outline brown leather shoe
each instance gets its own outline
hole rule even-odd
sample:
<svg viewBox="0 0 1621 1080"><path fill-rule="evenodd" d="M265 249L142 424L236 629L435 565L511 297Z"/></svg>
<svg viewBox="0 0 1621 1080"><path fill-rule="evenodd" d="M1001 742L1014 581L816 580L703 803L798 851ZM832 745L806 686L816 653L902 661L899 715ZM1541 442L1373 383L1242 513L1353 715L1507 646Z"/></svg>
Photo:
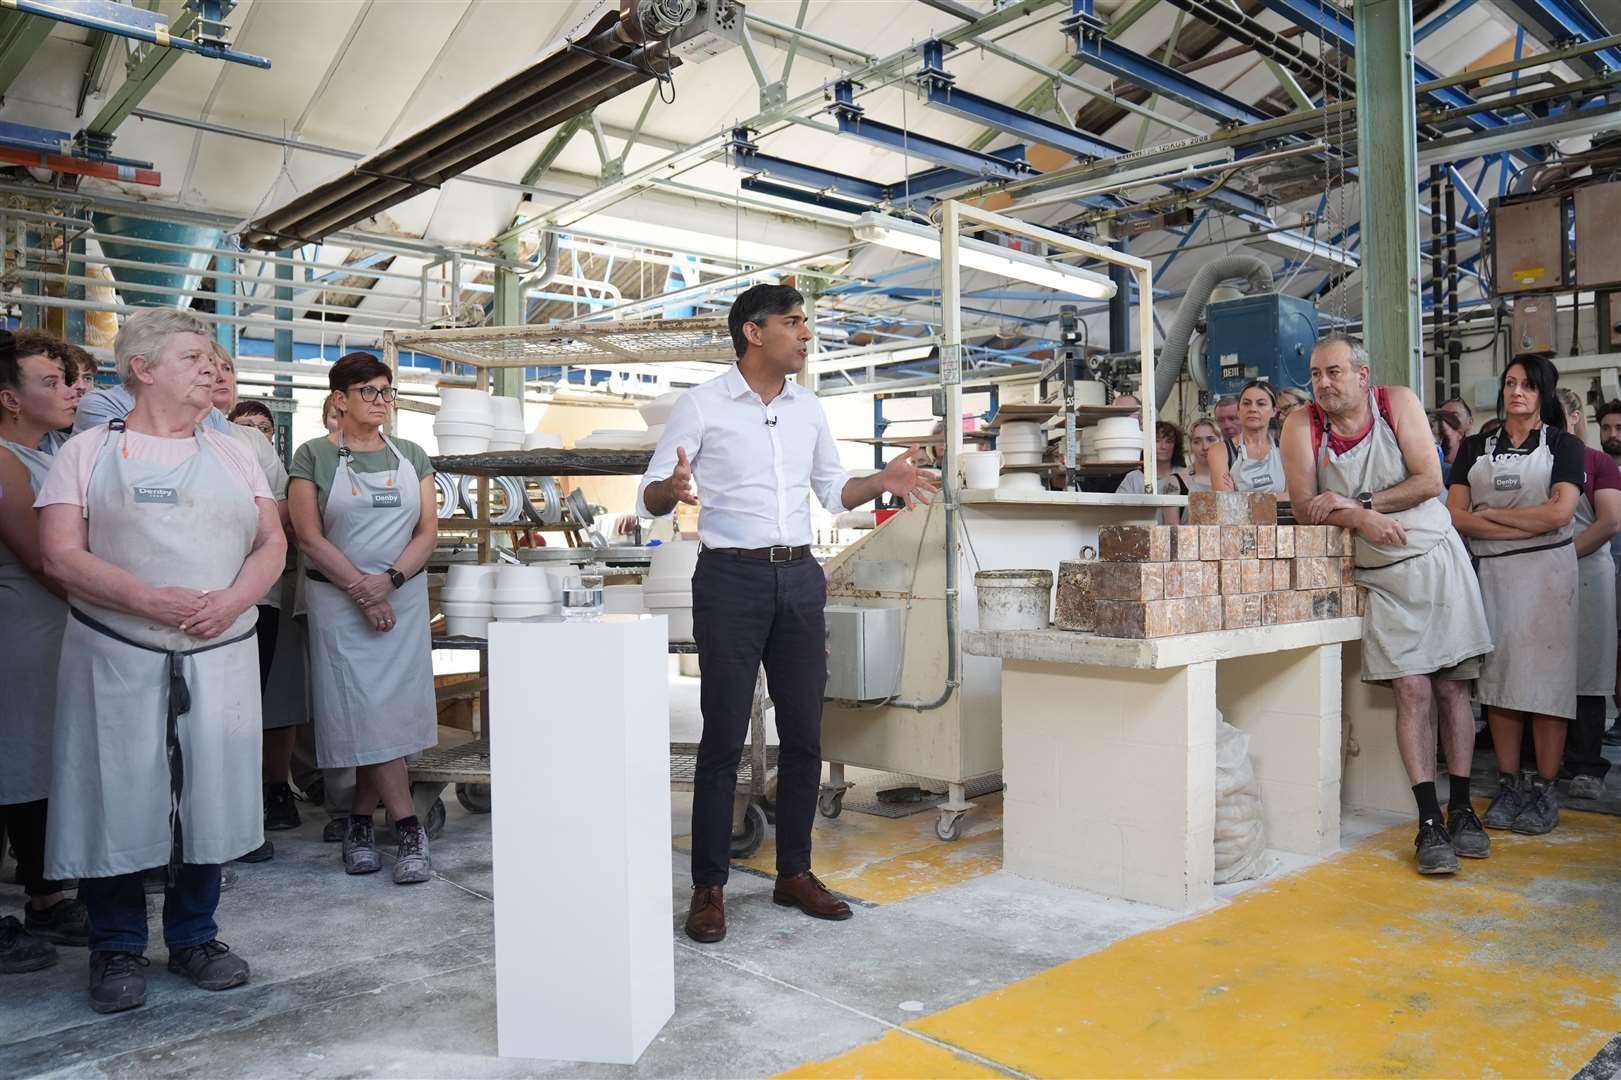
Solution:
<svg viewBox="0 0 1621 1080"><path fill-rule="evenodd" d="M721 941L726 936L723 890L722 886L695 886L685 926L686 934L695 941L702 943L713 943Z"/></svg>
<svg viewBox="0 0 1621 1080"><path fill-rule="evenodd" d="M773 902L780 906L797 907L806 914L816 918L838 921L849 919L853 913L849 905L832 894L810 871L791 877L777 876L773 894Z"/></svg>

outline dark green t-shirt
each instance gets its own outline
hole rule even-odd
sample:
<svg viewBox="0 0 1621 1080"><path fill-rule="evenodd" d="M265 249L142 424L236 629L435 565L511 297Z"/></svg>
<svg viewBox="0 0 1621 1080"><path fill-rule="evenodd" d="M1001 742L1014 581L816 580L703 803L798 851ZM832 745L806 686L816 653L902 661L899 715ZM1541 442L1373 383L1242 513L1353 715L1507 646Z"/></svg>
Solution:
<svg viewBox="0 0 1621 1080"><path fill-rule="evenodd" d="M339 460L338 447L325 436L306 442L296 450L289 474L290 478L302 478L316 485L318 493L318 507L324 512ZM370 474L392 472L396 467L396 455L385 446L377 451L352 451L352 467L356 472ZM432 475L434 471L430 458L420 446L407 440L394 438L393 442L416 472L418 480Z"/></svg>

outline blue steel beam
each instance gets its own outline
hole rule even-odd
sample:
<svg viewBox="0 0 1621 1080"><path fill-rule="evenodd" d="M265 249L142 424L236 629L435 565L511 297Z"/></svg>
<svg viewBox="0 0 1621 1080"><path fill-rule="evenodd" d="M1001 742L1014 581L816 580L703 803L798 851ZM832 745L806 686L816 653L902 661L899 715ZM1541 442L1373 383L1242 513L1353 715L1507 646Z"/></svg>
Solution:
<svg viewBox="0 0 1621 1080"><path fill-rule="evenodd" d="M1093 12L1093 0L1073 0L1073 12L1061 25L1064 33L1074 39L1074 58L1209 116L1224 124L1239 125L1263 122L1273 118L1237 99L1211 88L1175 69L1117 44L1106 36L1107 26Z"/></svg>
<svg viewBox="0 0 1621 1080"><path fill-rule="evenodd" d="M1421 27L1415 29L1412 42L1416 45L1474 6L1477 0L1457 0L1454 4L1434 16Z"/></svg>
<svg viewBox="0 0 1621 1080"><path fill-rule="evenodd" d="M1450 178L1454 188L1478 220L1483 221L1487 210L1486 206L1473 189L1460 174L1455 166L1447 165L1446 171Z"/></svg>
<svg viewBox="0 0 1621 1080"><path fill-rule="evenodd" d="M133 39L158 48L182 50L213 58L265 69L272 67L268 58L238 51L208 39L195 40L183 32L175 31L168 17L160 12L109 0L4 0L3 6L21 13ZM224 17L219 4L215 3L216 19Z"/></svg>
<svg viewBox="0 0 1621 1080"><path fill-rule="evenodd" d="M1507 6L1514 8L1523 18L1516 21L1528 22L1542 30L1546 41L1575 40L1590 41L1609 36L1612 31L1601 25L1577 0L1508 0ZM1586 69L1595 76L1621 71L1621 49L1610 48L1575 58L1568 62Z"/></svg>
<svg viewBox="0 0 1621 1080"><path fill-rule="evenodd" d="M1036 173L1034 168L1024 161L1015 162L865 118L861 107L854 103L855 83L841 79L834 87L835 100L832 107L840 132L880 146L914 155L946 167L989 179L1010 180L1026 178Z"/></svg>
<svg viewBox="0 0 1621 1080"><path fill-rule="evenodd" d="M762 153L750 139L751 132L743 128L733 129L728 149L732 166L742 171L808 188L810 192L799 192L773 183L761 186L746 180L745 187L821 205L833 205L838 199L826 200L811 196L832 193L864 201L857 213L879 206L906 206L944 190L979 183L982 177L947 168L924 169L896 182L885 184ZM1021 145L994 151L992 156L1006 162L1022 164L1025 148Z"/></svg>
<svg viewBox="0 0 1621 1080"><path fill-rule="evenodd" d="M809 191L752 176L743 179L741 185L743 189L756 193L803 203L826 209L858 215L873 209L870 204L858 203L827 194L821 190Z"/></svg>

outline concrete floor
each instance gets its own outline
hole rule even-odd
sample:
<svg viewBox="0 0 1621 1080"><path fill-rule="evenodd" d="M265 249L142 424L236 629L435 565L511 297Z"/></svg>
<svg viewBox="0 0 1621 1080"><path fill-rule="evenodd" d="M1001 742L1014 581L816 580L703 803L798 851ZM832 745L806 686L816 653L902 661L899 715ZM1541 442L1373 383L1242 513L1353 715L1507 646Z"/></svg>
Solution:
<svg viewBox="0 0 1621 1080"><path fill-rule="evenodd" d="M1514 952L1514 998L1546 1023L1504 1037L1558 1042L1535 1075L1575 1075L1621 1026L1614 973L1621 970L1621 820L1577 813L1554 837L1502 842L1504 857L1466 866L1457 883L1416 878L1403 862L1411 831L1400 818L1347 817L1344 852L1324 863L1280 855L1267 881L1222 889L1216 907L1192 917L1022 880L999 871L999 803L992 796L962 842L940 846L927 813L897 822L851 814L818 824L819 869L858 906L851 922L826 924L771 905L769 876L740 868L728 888L729 939L717 946L696 947L678 932L688 893L687 862L678 841L670 893L678 1012L634 1068L496 1058L489 818L469 815L452 801L447 829L434 848L435 880L405 889L380 875L346 878L313 813L298 831L275 834L276 860L247 867L220 906L221 937L254 965L251 984L219 995L198 991L163 971L164 948L155 940L145 1008L101 1017L84 1005L85 953L66 949L58 967L0 981L0 1076L280 1077L757 1076L797 1068L814 1075L1133 1075L1164 1071L1212 1074L1483 1073L1488 1061L1380 1054L1391 1003L1356 985L1355 964L1436 974L1430 1019L1405 1019L1400 1039L1439 1037L1475 1020L1447 1002L1446 979L1491 980L1491 968L1449 969L1444 946L1463 934L1530 942ZM1329 987L1342 1008L1323 1029L1362 1031L1366 1054L1324 1057L1311 1016L1293 1014L1299 994L1245 995L1241 1013L1222 1013L1180 985L1205 985L1212 969L1232 969L1229 986L1299 978ZM1289 937L1354 917L1387 937L1376 956L1352 961L1347 936ZM1555 966L1525 964L1525 953L1558 937L1572 916L1585 928ZM675 738L695 737L695 684L679 679L673 689ZM1186 1023L1156 1026L1157 1002L1182 1002ZM1213 1037L1224 1015L1242 1016L1244 1038ZM1426 918L1441 896L1457 896L1456 918ZM590 888L590 870L559 874L559 887ZM1108 1038L1102 1048L1083 1037L1094 1010ZM1180 1060L1171 1051L1203 1042L1223 1050ZM20 905L20 889L1 886L0 912ZM688 797L676 796L677 833L684 831ZM1616 1073L1600 1059L1588 1076ZM1593 972L1610 988L1595 998Z"/></svg>

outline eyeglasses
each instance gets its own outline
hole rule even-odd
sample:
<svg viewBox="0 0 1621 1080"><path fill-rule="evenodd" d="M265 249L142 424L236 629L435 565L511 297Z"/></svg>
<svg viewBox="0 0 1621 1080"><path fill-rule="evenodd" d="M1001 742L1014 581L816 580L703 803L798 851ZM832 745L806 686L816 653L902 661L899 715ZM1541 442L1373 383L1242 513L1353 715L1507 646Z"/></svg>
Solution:
<svg viewBox="0 0 1621 1080"><path fill-rule="evenodd" d="M397 389L392 387L380 388L369 386L350 388L349 392L359 394L366 403L374 403L380 399L387 403L392 403L396 400L398 393Z"/></svg>

